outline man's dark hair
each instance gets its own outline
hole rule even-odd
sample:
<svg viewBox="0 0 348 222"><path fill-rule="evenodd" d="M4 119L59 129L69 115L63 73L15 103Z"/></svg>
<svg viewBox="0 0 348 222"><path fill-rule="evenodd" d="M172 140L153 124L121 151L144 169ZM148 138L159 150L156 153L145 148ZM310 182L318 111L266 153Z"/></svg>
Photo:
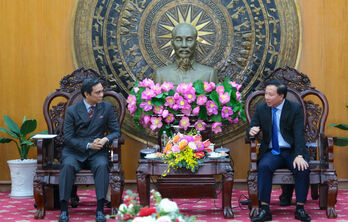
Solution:
<svg viewBox="0 0 348 222"><path fill-rule="evenodd" d="M83 95L84 99L85 97L84 93L87 92L89 94L91 94L93 86L94 86L100 83L100 80L97 78L89 78L85 79L82 83L81 88L81 94Z"/></svg>
<svg viewBox="0 0 348 222"><path fill-rule="evenodd" d="M280 80L274 79L269 81L265 84L265 88L266 87L270 85L273 85L277 87L277 94L280 95L284 95L284 98L286 98L287 92L287 86Z"/></svg>

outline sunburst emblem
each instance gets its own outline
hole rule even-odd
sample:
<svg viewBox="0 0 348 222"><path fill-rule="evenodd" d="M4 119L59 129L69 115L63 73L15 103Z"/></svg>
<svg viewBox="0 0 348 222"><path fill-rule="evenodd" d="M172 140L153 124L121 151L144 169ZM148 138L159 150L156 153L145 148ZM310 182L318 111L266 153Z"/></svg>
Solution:
<svg viewBox="0 0 348 222"><path fill-rule="evenodd" d="M208 31L204 31L204 27L205 28L212 22L210 21L201 21L202 16L204 11L200 11L195 17L193 17L192 12L192 7L190 6L187 11L186 15L181 11L179 7L176 7L177 15L178 13L177 19L168 11L166 15L172 24L167 25L165 24L160 24L161 26L169 31L169 33L164 35L159 36L159 38L163 38L167 40L167 42L160 49L164 49L168 47L171 47L172 31L176 25L180 24L181 23L186 23L190 24L196 28L197 32L197 40L199 44L198 45L197 50L202 54L204 54L202 46L207 45L205 46L210 46L214 45L204 38L205 36L214 34L214 32ZM173 56L175 52L172 49L170 56Z"/></svg>

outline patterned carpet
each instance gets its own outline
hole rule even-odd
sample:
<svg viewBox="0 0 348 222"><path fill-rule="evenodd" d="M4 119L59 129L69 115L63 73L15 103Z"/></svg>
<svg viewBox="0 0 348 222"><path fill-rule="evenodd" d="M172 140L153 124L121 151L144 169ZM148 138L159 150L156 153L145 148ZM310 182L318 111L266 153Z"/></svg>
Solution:
<svg viewBox="0 0 348 222"><path fill-rule="evenodd" d="M193 215L196 216L197 220L202 222L223 221L250 221L248 215L249 211L246 206L239 207L238 202L239 199L243 200L245 199L243 195L247 195L247 190L234 190L232 196L232 201L233 211L235 215L234 219L224 219L221 210L221 199L220 194L218 199L204 199L200 200L196 199L174 199L178 204L181 211L184 215L189 216ZM0 221L16 221L20 222L35 221L39 222L44 221L57 221L60 213L60 211L46 211L46 216L44 220L34 220L33 217L35 211L33 199L13 199L9 198L9 192L0 192ZM95 199L95 194L93 190L77 191L80 198L80 204L78 208L69 208L70 221L84 222L95 221L95 210L96 206ZM294 215L295 205L288 207L280 207L278 197L280 193L280 189L273 189L271 207L274 221L294 221ZM348 190L340 189L338 195L338 201L336 205L336 209L338 216L336 220L329 220L332 221L348 221ZM305 207L305 208L312 218L312 221L328 221L324 210L319 210L318 201L316 201L309 199ZM104 213L109 214L110 210L106 208ZM111 222L116 220L107 220Z"/></svg>

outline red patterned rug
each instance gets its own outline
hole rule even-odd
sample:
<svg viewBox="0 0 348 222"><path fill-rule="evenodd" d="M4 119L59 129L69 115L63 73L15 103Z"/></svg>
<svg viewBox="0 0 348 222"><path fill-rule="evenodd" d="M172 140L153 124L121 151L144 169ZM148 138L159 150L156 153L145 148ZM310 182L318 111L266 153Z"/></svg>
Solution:
<svg viewBox="0 0 348 222"><path fill-rule="evenodd" d="M233 210L235 217L232 219L224 219L222 213L221 207L222 207L220 194L218 199L173 199L179 206L181 212L186 216L194 215L198 221L204 222L219 221L250 221L248 215L249 211L247 207L238 205L238 200L240 199L244 200L243 195L247 195L247 190L233 190L232 201ZM9 198L9 192L0 192L0 221L18 221L22 222L33 221L57 221L60 213L60 211L46 211L46 216L44 220L34 220L33 217L35 211L34 204L34 199L13 199ZM86 222L91 221L95 221L95 209L96 207L95 194L94 190L77 191L80 198L80 203L78 208L69 208L70 221ZM280 193L280 189L274 189L272 193L271 209L274 221L294 221L294 215L295 205L288 207L280 207L278 197ZM348 190L341 189L338 193L336 208L338 216L336 220L329 220L332 221L348 221ZM305 206L305 208L312 218L312 221L328 221L324 210L319 210L318 201L311 200L310 196ZM106 208L104 213L109 214L110 210ZM111 222L116 220L107 220Z"/></svg>

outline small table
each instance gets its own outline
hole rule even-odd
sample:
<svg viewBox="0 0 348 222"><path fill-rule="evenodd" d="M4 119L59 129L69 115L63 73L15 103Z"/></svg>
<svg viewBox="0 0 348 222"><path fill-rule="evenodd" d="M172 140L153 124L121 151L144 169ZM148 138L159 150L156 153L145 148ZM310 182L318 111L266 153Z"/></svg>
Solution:
<svg viewBox="0 0 348 222"><path fill-rule="evenodd" d="M198 170L194 173L186 169L171 170L168 175L178 175L188 177L196 175L206 175L210 176L215 175L222 175L222 206L224 218L233 218L234 216L231 206L231 199L233 183L233 177L234 171L231 165L230 158L225 157L216 159L207 158L204 163L200 164ZM143 206L149 206L150 202L150 176L160 176L166 170L168 165L164 163L161 159L139 159L138 163L139 165L136 173L137 177L137 187L139 195L140 203Z"/></svg>

